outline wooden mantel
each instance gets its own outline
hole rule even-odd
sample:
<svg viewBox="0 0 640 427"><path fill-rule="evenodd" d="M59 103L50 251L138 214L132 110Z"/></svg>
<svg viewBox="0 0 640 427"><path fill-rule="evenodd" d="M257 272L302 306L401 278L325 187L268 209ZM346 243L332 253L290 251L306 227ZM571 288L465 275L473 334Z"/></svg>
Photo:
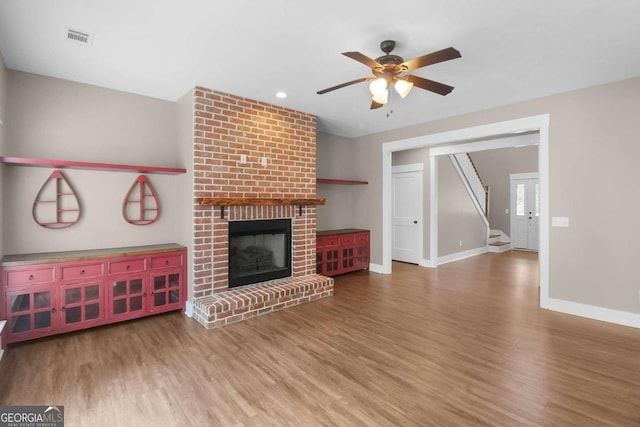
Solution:
<svg viewBox="0 0 640 427"><path fill-rule="evenodd" d="M295 206L305 206L324 205L326 201L324 198L227 198L216 197L212 198L199 198L199 205L203 207L214 206Z"/></svg>
<svg viewBox="0 0 640 427"><path fill-rule="evenodd" d="M298 206L300 215L302 215L302 206L307 206L324 205L326 201L324 198L215 198L201 198L197 201L201 207L221 206L221 219L225 216L224 209L228 206Z"/></svg>

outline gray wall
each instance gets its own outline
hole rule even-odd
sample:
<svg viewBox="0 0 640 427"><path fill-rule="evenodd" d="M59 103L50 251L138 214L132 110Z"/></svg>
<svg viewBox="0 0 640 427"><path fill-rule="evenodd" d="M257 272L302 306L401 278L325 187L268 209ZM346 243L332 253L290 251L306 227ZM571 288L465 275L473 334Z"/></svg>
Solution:
<svg viewBox="0 0 640 427"><path fill-rule="evenodd" d="M177 151L177 132L176 103L15 71L8 71L6 126L6 153L11 156L176 167ZM129 225L121 216L122 201L138 173L64 169L64 174L76 190L83 208L82 216L79 223L69 228L58 230L46 229L36 224L31 215L32 202L42 185L51 173L53 169L5 165L3 209L4 223L4 253L42 252L178 242L182 239L180 229L175 226L183 217L176 199L181 190L176 175L147 174L159 197L162 211L159 222L145 226Z"/></svg>
<svg viewBox="0 0 640 427"><path fill-rule="evenodd" d="M490 187L489 221L491 229L500 230L510 236L510 215L504 211L510 207L510 174L536 172L538 171L538 146L527 146L523 147L500 149L469 153L484 184Z"/></svg>
<svg viewBox="0 0 640 427"><path fill-rule="evenodd" d="M326 205L317 207L317 230L328 230L346 228L363 228L360 221L354 217L354 205L365 202L362 198L368 185L317 184L317 196L326 199ZM316 173L318 178L342 179L351 180L366 180L363 174L355 172L353 166L356 161L355 146L351 139L318 132L317 139L317 169Z"/></svg>
<svg viewBox="0 0 640 427"><path fill-rule="evenodd" d="M179 190L175 196L179 209L178 221L175 225L180 237L176 237L176 242L188 248L188 263L187 292L188 290L187 301L193 301L193 288L192 283L194 263L191 257L193 253L193 242L195 235L193 213L193 191L187 191L193 187L194 115L193 107L194 103L194 91L192 90L178 100L176 106L177 110L178 142L177 148L178 164L184 166L187 170L186 174L175 177Z"/></svg>
<svg viewBox="0 0 640 427"><path fill-rule="evenodd" d="M464 251L485 247L487 243L487 229L471 198L467 192L461 179L448 156L437 157L438 165L438 258Z"/></svg>
<svg viewBox="0 0 640 427"><path fill-rule="evenodd" d="M640 180L640 170L635 163L640 154L640 146L637 140L640 130L640 77L627 80L546 97L355 139L356 149L354 173L369 181L363 201L354 207L354 217L363 220L363 226L372 230L372 263L382 264L382 143L423 135L548 113L550 117L550 201L550 215L570 217L570 228L550 228L550 242L549 291L552 298L631 312L640 313L638 294L640 287L640 264L634 259L637 253L637 237L640 233L640 223L637 219L634 199L627 196L637 192L637 184Z"/></svg>

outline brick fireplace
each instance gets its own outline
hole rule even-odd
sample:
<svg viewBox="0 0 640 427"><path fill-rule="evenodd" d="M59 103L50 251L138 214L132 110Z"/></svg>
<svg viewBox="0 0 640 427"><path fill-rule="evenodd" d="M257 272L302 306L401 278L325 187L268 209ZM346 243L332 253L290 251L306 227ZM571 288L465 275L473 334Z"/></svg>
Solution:
<svg viewBox="0 0 640 427"><path fill-rule="evenodd" d="M193 208L194 242L192 260L194 303L194 317L207 328L214 328L331 295L333 294L333 279L316 274L315 236L316 230L316 206L277 205L271 206L242 205L225 207L217 206L202 206L202 200L209 198L231 198L245 200L280 199L311 199L316 197L316 135L315 116L276 106L199 87L194 90L194 204ZM290 277L229 289L228 228L231 220L291 219L292 260Z"/></svg>

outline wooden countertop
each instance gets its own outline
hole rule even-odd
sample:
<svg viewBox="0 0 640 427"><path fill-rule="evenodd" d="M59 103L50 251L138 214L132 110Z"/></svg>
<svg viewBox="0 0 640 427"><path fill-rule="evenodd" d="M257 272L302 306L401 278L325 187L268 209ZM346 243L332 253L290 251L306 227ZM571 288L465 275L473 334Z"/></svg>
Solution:
<svg viewBox="0 0 640 427"><path fill-rule="evenodd" d="M325 230L321 231L317 231L316 234L317 237L321 237L337 235L348 234L354 233L369 232L369 230L352 228L347 228L347 229Z"/></svg>
<svg viewBox="0 0 640 427"><path fill-rule="evenodd" d="M51 263L88 260L109 257L119 257L145 255L176 251L176 250L187 249L183 246L173 243L167 244L127 247L83 250L41 253L25 254L5 255L0 260L0 266L4 267L34 264Z"/></svg>

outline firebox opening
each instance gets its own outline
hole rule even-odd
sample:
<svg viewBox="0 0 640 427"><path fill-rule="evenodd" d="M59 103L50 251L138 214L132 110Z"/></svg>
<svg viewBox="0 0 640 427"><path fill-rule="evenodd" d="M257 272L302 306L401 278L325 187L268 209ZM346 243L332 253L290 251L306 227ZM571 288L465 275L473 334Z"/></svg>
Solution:
<svg viewBox="0 0 640 427"><path fill-rule="evenodd" d="M229 221L229 288L287 277L291 276L291 219L278 219L274 220Z"/></svg>

